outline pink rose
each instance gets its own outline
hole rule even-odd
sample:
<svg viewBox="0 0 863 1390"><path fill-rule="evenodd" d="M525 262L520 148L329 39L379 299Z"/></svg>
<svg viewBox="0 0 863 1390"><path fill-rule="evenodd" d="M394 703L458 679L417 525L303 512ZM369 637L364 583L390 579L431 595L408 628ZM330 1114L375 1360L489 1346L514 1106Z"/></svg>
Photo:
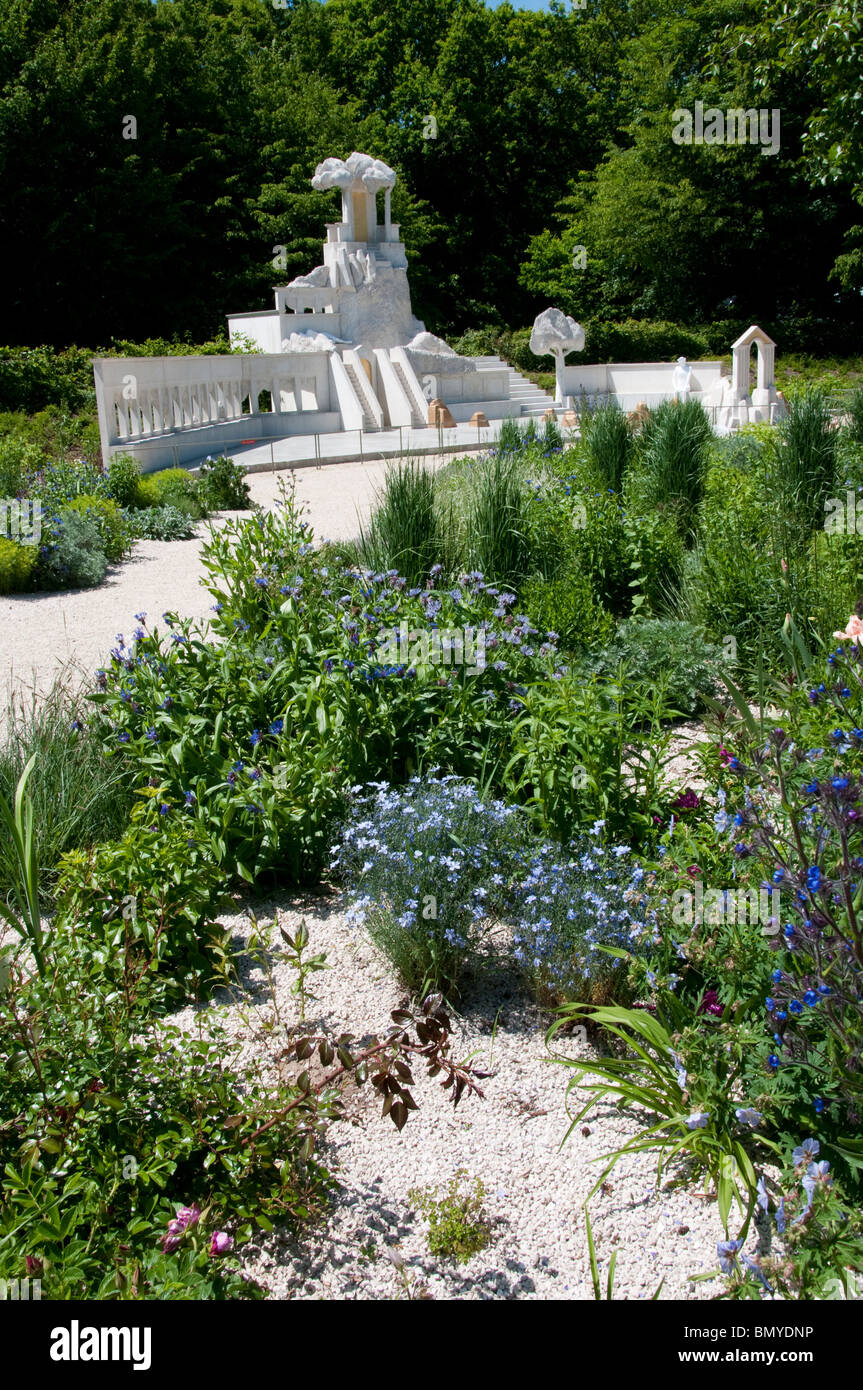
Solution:
<svg viewBox="0 0 863 1390"><path fill-rule="evenodd" d="M195 1203L191 1206L182 1208L177 1211L177 1219L183 1230L196 1225L201 1215L201 1210Z"/></svg>
<svg viewBox="0 0 863 1390"><path fill-rule="evenodd" d="M857 642L863 635L863 620L855 614L852 614L848 620L845 631L836 631L832 634L835 640L843 641L847 640Z"/></svg>

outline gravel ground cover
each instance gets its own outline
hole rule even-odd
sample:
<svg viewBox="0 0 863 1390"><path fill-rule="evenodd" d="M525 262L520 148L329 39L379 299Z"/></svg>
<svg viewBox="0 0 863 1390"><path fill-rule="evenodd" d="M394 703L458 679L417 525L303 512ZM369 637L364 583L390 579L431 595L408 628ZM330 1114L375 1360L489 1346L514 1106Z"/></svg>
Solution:
<svg viewBox="0 0 863 1390"><path fill-rule="evenodd" d="M583 1205L602 1168L593 1161L636 1133L636 1115L606 1105L593 1113L560 1148L570 1122L566 1107L567 1069L552 1064L543 1038L550 1019L529 1000L518 982L496 966L492 940L485 965L454 1013L453 1056L473 1054L485 1098L466 1096L454 1111L439 1083L416 1069L414 1094L420 1108L398 1134L369 1088L353 1091L345 1118L332 1124L319 1155L340 1184L328 1216L298 1244L274 1231L243 1250L247 1270L264 1284L273 1299L378 1299L399 1296L444 1299L593 1299ZM613 1250L618 1249L614 1297L650 1299L663 1279L660 1299L709 1298L719 1290L719 1282L688 1283L688 1277L716 1268L716 1242L723 1237L714 1198L701 1195L698 1185L656 1184L655 1160L644 1154L622 1159L589 1206L603 1282ZM387 1027L391 1010L407 1003L387 964L359 930L346 924L343 900L286 895L250 902L235 915L220 918L239 944L248 938L252 911L261 923L275 918L291 932L305 919L312 953L326 951L328 969L311 977L306 1026L367 1034ZM264 1051L276 1069L287 1031L300 1022L293 968L274 960L268 972L258 965L240 971L242 985L231 999L223 992L202 1012L216 1019L248 1054ZM429 1253L425 1223L409 1194L415 1188L442 1187L459 1169L482 1181L492 1240L464 1265ZM189 1007L171 1019L193 1035L205 1020ZM572 1036L559 1049L582 1053L593 1044Z"/></svg>

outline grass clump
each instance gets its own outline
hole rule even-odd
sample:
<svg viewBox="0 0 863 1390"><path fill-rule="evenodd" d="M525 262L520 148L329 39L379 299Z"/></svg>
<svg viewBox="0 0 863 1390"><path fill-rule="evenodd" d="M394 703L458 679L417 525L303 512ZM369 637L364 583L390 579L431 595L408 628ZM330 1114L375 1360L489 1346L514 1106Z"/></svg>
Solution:
<svg viewBox="0 0 863 1390"><path fill-rule="evenodd" d="M68 682L60 676L42 703L12 697L6 707L4 740L0 746L0 792L11 805L19 777L30 758L36 754L39 776L31 781L30 794L33 806L35 843L46 901L51 902L60 857L68 851L93 845L120 835L126 826L133 797L121 764L106 757L99 743L86 727L83 704L70 690ZM5 897L15 882L14 848L10 840L0 839L0 891Z"/></svg>
<svg viewBox="0 0 863 1390"><path fill-rule="evenodd" d="M446 554L448 529L443 525L436 506L436 488L434 475L414 460L401 461L388 471L376 508L367 528L361 527L358 548L360 562L377 573L395 569L412 586L422 584L434 564L443 562Z"/></svg>

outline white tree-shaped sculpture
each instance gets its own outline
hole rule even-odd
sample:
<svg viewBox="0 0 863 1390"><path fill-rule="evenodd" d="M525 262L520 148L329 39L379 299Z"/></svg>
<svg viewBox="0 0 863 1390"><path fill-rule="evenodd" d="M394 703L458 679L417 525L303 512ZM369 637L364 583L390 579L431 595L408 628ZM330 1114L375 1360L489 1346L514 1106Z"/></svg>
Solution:
<svg viewBox="0 0 863 1390"><path fill-rule="evenodd" d="M572 318L556 308L549 308L538 315L534 323L530 339L530 349L536 356L553 355L555 362L555 405L563 406L565 401L563 369L566 355L571 352L583 350L585 340L583 328Z"/></svg>

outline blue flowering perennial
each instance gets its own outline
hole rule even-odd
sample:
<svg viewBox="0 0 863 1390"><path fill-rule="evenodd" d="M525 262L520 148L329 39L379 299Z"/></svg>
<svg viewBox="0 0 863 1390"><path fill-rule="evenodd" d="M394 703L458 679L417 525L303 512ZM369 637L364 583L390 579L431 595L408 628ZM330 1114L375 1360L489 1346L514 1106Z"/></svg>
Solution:
<svg viewBox="0 0 863 1390"><path fill-rule="evenodd" d="M609 997L626 973L623 959L605 953L604 946L634 953L653 941L655 929L642 888L643 870L627 864L627 848L604 849L591 842L572 852L553 844L536 845L523 810L496 800L482 801L476 787L455 777L414 781L398 791L385 783L371 783L332 852L331 865L354 891L348 920L365 927L411 989L452 986L494 922L512 923L514 960L543 1000Z"/></svg>
<svg viewBox="0 0 863 1390"><path fill-rule="evenodd" d="M639 954L658 939L655 918L643 890L644 870L628 862L628 846L605 847L585 841L571 853L556 845L543 845L533 856L515 892L516 916L515 953L518 962L530 977L539 996L551 1000L604 1002L618 996L626 973L626 961L603 948Z"/></svg>
<svg viewBox="0 0 863 1390"><path fill-rule="evenodd" d="M332 851L331 866L354 892L349 921L364 926L410 988L453 987L486 931L489 921L502 916L510 904L512 887L527 857L529 830L523 811L498 801L481 801L476 787L455 777L414 779L405 787L395 790L386 783L370 783L365 795L357 796L355 812Z"/></svg>

